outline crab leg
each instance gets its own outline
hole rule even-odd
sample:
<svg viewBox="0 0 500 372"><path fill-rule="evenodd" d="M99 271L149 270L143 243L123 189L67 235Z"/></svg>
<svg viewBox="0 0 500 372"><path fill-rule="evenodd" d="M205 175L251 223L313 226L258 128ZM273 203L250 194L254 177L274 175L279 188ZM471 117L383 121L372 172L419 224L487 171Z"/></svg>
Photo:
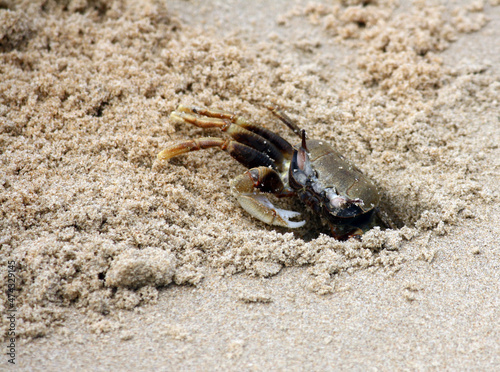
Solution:
<svg viewBox="0 0 500 372"><path fill-rule="evenodd" d="M281 168L284 159L290 159L293 153L293 148L288 142L278 135L271 131L256 125L247 122L244 118L225 111L194 107L188 107L180 105L170 116L171 121L179 123L189 123L202 128L218 128L231 136L237 141L252 147L261 152L265 153L275 161L277 165Z"/></svg>
<svg viewBox="0 0 500 372"><path fill-rule="evenodd" d="M291 228L297 228L304 225L305 221L296 222L289 220L300 215L298 212L276 208L262 193L272 193L284 195L292 195L293 193L286 190L280 176L276 171L264 166L260 166L249 170L243 174L235 178L231 183L231 191L241 205L249 214L265 223L273 225Z"/></svg>
<svg viewBox="0 0 500 372"><path fill-rule="evenodd" d="M269 156L241 143L228 139L223 139L215 137L206 137L202 138L180 141L169 146L158 154L158 160L168 160L176 156L193 151L210 148L217 147L229 153L236 160L248 168L263 166L276 169L276 165Z"/></svg>
<svg viewBox="0 0 500 372"><path fill-rule="evenodd" d="M285 113L277 107L272 105L271 105L267 107L272 113L291 129L294 133L300 137L301 137L301 130L295 122Z"/></svg>

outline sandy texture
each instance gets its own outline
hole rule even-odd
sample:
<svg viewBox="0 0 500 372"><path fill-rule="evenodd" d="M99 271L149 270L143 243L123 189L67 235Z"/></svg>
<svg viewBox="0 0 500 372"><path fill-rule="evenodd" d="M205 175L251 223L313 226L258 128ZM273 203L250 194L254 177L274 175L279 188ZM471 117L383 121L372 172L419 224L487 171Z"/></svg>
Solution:
<svg viewBox="0 0 500 372"><path fill-rule="evenodd" d="M496 1L398 4L394 1L291 2L199 1L0 1L0 255L2 288L7 288L7 262L16 261L16 288L18 360L21 366L150 369L334 369L500 369L499 187L500 99L500 9ZM199 151L160 163L156 154L171 141L221 133L169 123L168 115L179 103L219 108L235 112L296 142L296 138L265 109L267 103L277 103L314 138L324 139L359 166L382 190L384 207L405 227L395 230L372 229L359 241L339 242L327 235L319 220L294 200L287 203L309 220L305 228L293 232L265 225L246 214L229 193L229 180L245 170L222 150ZM7 290L0 292L2 314L8 306ZM10 323L2 316L2 335L6 334Z"/></svg>

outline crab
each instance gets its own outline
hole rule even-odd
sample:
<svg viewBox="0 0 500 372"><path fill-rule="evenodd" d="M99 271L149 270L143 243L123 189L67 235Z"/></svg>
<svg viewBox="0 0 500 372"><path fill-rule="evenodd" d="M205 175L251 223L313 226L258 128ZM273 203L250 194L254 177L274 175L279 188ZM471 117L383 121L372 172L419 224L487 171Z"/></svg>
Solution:
<svg viewBox="0 0 500 372"><path fill-rule="evenodd" d="M207 137L185 140L171 144L157 155L159 160L167 160L182 154L208 148L220 148L249 169L231 181L231 192L244 210L257 219L267 224L294 229L304 226L306 221L295 221L300 212L281 209L273 205L266 195L270 193L280 197L297 197L316 214L318 214L330 229L331 235L340 240L346 240L351 237L360 239L364 232L377 224L383 228L390 226L379 213L380 194L373 182L367 177L359 169L331 147L326 141L307 138L305 131L300 129L282 110L274 106L268 106L269 110L295 133L301 139L299 144L293 146L279 135L230 112L220 110L180 105L170 116L171 123L191 124L201 128L217 128L228 134L231 138Z"/></svg>

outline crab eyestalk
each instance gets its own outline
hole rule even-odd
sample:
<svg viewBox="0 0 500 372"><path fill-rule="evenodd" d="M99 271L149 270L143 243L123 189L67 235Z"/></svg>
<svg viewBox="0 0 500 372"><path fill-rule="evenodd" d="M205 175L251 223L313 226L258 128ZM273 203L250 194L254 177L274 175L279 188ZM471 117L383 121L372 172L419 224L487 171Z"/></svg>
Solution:
<svg viewBox="0 0 500 372"><path fill-rule="evenodd" d="M308 153L308 151L306 143L306 133L304 129L302 129L301 132L302 143L301 144L302 148L304 148Z"/></svg>
<svg viewBox="0 0 500 372"><path fill-rule="evenodd" d="M301 130L302 137L302 141L301 146L298 151L297 154L297 164L298 168L304 172L307 177L310 177L314 175L314 172L309 158L307 146L306 141L306 135L305 130Z"/></svg>

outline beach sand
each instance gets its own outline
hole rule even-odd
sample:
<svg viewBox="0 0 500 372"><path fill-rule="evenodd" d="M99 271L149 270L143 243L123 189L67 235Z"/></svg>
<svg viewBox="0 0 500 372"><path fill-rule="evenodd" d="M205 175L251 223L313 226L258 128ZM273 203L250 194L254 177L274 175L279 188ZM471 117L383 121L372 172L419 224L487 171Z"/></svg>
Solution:
<svg viewBox="0 0 500 372"><path fill-rule="evenodd" d="M11 306L15 306L15 365L26 370L349 370L500 370L500 191L500 5L498 1L397 2L393 1L254 1L163 1L0 1L0 229L2 365L7 365ZM298 139L265 108L277 104L313 138L323 139L357 165L381 190L383 207L401 227L394 230L371 229L360 241L339 242L330 236L320 220L297 201L272 199L277 204L299 211L307 226L293 231L264 224L246 213L230 193L229 181L246 170L226 153L212 149L189 153L166 162L155 159L160 151L174 141L205 136L224 136L221 132L172 123L167 117L180 104L229 110L298 143ZM15 273L15 290L9 292L9 273Z"/></svg>

